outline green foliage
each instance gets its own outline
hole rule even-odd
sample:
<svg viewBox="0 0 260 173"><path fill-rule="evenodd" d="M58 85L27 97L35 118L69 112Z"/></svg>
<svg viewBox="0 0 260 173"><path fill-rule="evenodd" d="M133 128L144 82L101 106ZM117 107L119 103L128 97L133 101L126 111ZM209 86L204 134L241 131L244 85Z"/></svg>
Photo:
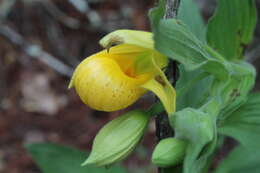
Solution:
<svg viewBox="0 0 260 173"><path fill-rule="evenodd" d="M246 45L252 40L253 34L256 24L256 9L254 0L218 0L218 7L214 15L209 22L208 26L207 35L207 40L210 45L216 50L229 60L235 60L243 58L243 52Z"/></svg>
<svg viewBox="0 0 260 173"><path fill-rule="evenodd" d="M81 167L80 165L84 160L87 156L87 154L78 150L71 148L59 145L46 143L41 143L39 144L34 144L26 145L26 150L30 153L32 157L36 162L40 169L41 169L42 173L126 173L126 170L119 166L115 166L108 168L110 169L90 167L92 166Z"/></svg>
<svg viewBox="0 0 260 173"><path fill-rule="evenodd" d="M199 69L194 71L186 71L181 64L179 67L180 76L178 80L176 85L177 99L176 105L177 109L177 111L187 107L198 108L202 105L209 95L210 86L211 86L213 80L211 76Z"/></svg>
<svg viewBox="0 0 260 173"><path fill-rule="evenodd" d="M229 118L235 110L245 103L248 94L254 85L255 77L255 70L252 66L245 62L231 62L226 59L220 54L214 50L201 39L199 40L194 34L199 35L196 30L190 31L192 28L175 19L162 19L164 13L163 2L150 13L150 18L154 32L155 48L160 52L172 59L177 61L182 64L179 66L181 71L180 75L180 79L177 84L177 112L170 118L171 124L175 131L176 137L187 140L189 143L183 165L183 169L184 173L200 173L206 171L209 166L211 159L217 143L217 134L218 132L216 127L218 122Z"/></svg>
<svg viewBox="0 0 260 173"><path fill-rule="evenodd" d="M259 148L260 144L260 93L254 93L256 94L251 94L248 99L247 102L234 112L227 118L226 119L221 121L219 127L219 133L232 137L239 141L239 142L245 146Z"/></svg>
<svg viewBox="0 0 260 173"><path fill-rule="evenodd" d="M226 64L223 58L215 52L209 47L198 39L196 37L189 29L185 24L178 20L172 19L162 20L164 7L163 9L161 3L160 7L153 9L150 13L150 18L154 35L155 44L155 48L160 52L168 57L177 61L185 66L185 70L190 71L195 70L200 68L206 71L215 75L219 78L223 78L227 76L228 71L227 70Z"/></svg>
<svg viewBox="0 0 260 173"><path fill-rule="evenodd" d="M177 83L176 87L177 93L177 110L180 110L186 107L191 107L196 108L200 107L209 93L209 89L212 82L212 78L205 74L202 70L198 69L194 71L188 71L184 69L183 65L179 65L179 70L180 74ZM188 29L201 41L204 43L206 42L206 27L204 23L198 7L194 0L182 0L179 7L178 14L177 18L187 25Z"/></svg>
<svg viewBox="0 0 260 173"><path fill-rule="evenodd" d="M209 59L210 55L206 49L203 42L205 33L204 26L201 17L197 8L192 0L182 0L178 17L180 21L174 19L166 20L160 20L164 14L164 5L162 1L158 8L154 8L150 13L150 18L153 28L155 43L155 47L162 53L166 55L171 58L173 58L181 63L179 67L180 71L180 77L177 83L176 90L177 88L177 111L188 106L192 107L196 107L201 106L201 103L208 94L209 87L212 79L209 78L205 79L199 77L204 74L203 70L199 69L200 67L205 65ZM190 22L190 17L191 13L187 12L187 8L191 8L191 11L196 12L192 15L194 15L193 23ZM192 84L187 87L187 83L190 83L191 79L199 78L199 80L193 80ZM180 94L179 94L180 90L186 90ZM200 40L196 38L195 35L199 36ZM189 25L182 24L181 20L182 21ZM224 72L227 70L218 70ZM201 93L202 90L205 93ZM189 99L192 97L193 99Z"/></svg>
<svg viewBox="0 0 260 173"><path fill-rule="evenodd" d="M202 43L188 30L186 25L185 25L180 21L174 20L176 19L161 20L164 15L164 4L161 2L159 7L153 9L150 13L150 18L154 35L155 44L155 48L165 55L169 57L173 57L181 63L182 63L187 56L191 57L186 64L185 63L185 68L190 69L194 69L202 62L206 59L208 55L206 51L204 51ZM186 65L187 63L190 65Z"/></svg>
<svg viewBox="0 0 260 173"><path fill-rule="evenodd" d="M206 42L206 27L203 20L198 7L194 0L181 0L177 18L187 25L190 31L199 39L203 42Z"/></svg>
<svg viewBox="0 0 260 173"><path fill-rule="evenodd" d="M226 110L232 110L243 102L247 94L254 85L255 75L255 71L253 67L244 62L232 63L226 60L206 44L199 41L193 33L189 31L188 27L175 19L162 20L163 9L162 4L150 13L150 17L154 32L155 46L158 51L179 62L184 66L184 73L187 71L198 72L197 79L203 72L213 76L214 80L211 86L210 92L204 94L213 97L218 97L218 101L222 103L223 112L229 112ZM182 88L178 90L183 90Z"/></svg>
<svg viewBox="0 0 260 173"><path fill-rule="evenodd" d="M238 146L223 160L222 161L216 171L213 172L216 173L259 173L260 167L259 160L260 162L260 152L259 148L247 148L242 146Z"/></svg>
<svg viewBox="0 0 260 173"><path fill-rule="evenodd" d="M167 20L161 20L158 25L154 27L154 33L155 45L156 49L165 55L171 58L172 57L179 62L184 65L187 70L193 70L197 69L205 64L205 61L209 60L210 54L204 49L204 45L188 30L187 26L180 21L173 19L169 19ZM151 20L156 19L152 15ZM185 57L191 57L188 59Z"/></svg>

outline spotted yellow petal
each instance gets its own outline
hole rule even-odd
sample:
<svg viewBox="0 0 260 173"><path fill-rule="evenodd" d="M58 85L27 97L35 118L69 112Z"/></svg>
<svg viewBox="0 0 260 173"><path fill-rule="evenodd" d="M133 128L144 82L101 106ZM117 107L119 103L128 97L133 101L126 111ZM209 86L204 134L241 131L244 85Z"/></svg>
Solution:
<svg viewBox="0 0 260 173"><path fill-rule="evenodd" d="M159 97L168 113L172 113L175 109L173 106L175 105L175 92L162 71L160 70L162 64L156 62L156 57L165 58L157 52L151 49L129 44L122 44L112 47L108 50L104 50L87 58L78 65L72 77L69 88L74 87L83 102L94 109L104 111L113 111L122 109L132 104L148 90L152 91Z"/></svg>
<svg viewBox="0 0 260 173"><path fill-rule="evenodd" d="M121 69L118 63L114 59L100 56L87 58L87 59L78 66L73 76L72 81L70 87L74 86L82 101L89 106L94 109L102 111L113 111L125 108L135 102L138 98L144 94L146 90L139 85L141 85L151 78L150 74L144 74L136 76L131 76Z"/></svg>

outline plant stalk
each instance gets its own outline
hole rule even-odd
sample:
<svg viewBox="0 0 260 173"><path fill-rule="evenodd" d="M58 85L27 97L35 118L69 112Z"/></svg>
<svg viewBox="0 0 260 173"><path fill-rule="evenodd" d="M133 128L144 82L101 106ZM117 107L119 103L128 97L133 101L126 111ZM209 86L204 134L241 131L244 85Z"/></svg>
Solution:
<svg viewBox="0 0 260 173"><path fill-rule="evenodd" d="M172 137L174 136L174 132L170 125L167 113L164 110L164 112L157 115L156 118L156 134L157 140L158 142L163 139L168 137ZM176 18L177 15L180 2L180 0L166 0L166 9L164 19L175 18ZM177 62L173 61L171 61L168 66L167 71L166 73L168 78L174 86L176 84L177 76L178 78L178 73ZM166 169L162 168L158 168L158 173L166 173Z"/></svg>

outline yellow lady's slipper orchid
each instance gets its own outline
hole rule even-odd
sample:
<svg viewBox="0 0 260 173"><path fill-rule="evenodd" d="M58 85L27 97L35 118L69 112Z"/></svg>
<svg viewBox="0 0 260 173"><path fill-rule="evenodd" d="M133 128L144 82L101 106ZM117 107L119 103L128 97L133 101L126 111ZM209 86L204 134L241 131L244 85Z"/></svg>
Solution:
<svg viewBox="0 0 260 173"><path fill-rule="evenodd" d="M148 90L150 90L158 96L162 102L168 114L175 112L175 91L161 70L163 68L167 65L167 58L155 50L153 48L152 34L148 32L128 30L119 30L109 34L102 39L99 43L106 49L83 60L76 69L72 77L69 87L70 88L74 86L82 101L93 109L104 111L114 111L122 109L132 104ZM115 43L117 45L112 47Z"/></svg>

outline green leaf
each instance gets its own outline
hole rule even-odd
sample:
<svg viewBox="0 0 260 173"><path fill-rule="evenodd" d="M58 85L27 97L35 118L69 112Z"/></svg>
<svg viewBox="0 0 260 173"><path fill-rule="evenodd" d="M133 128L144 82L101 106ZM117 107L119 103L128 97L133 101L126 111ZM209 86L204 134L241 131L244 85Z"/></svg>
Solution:
<svg viewBox="0 0 260 173"><path fill-rule="evenodd" d="M157 7L152 8L149 12L149 16L151 25L153 30L155 31L156 27L158 26L160 21L163 17L165 13L165 0L159 0L159 3Z"/></svg>
<svg viewBox="0 0 260 173"><path fill-rule="evenodd" d="M214 15L210 20L208 25L207 34L207 40L210 46L216 50L229 60L234 60L243 58L243 52L246 45L249 44L252 39L254 30L256 25L256 19L257 21L256 13L255 0L218 0L218 6L216 11Z"/></svg>
<svg viewBox="0 0 260 173"><path fill-rule="evenodd" d="M240 62L236 63L231 63L226 60L218 53L210 47L199 40L189 31L188 27L179 21L174 19L161 19L164 10L161 2L158 8L154 9L150 14L150 18L154 34L155 48L164 55L181 63L184 68L181 78L185 75L188 77L182 83L182 88L179 88L181 82L178 82L178 87L177 92L185 89L188 80L193 80L200 77L201 73L207 73L213 76L214 83L211 84L212 80L208 82L211 88L210 94L207 90L206 85L202 85L201 89L206 87L206 90L201 97L197 97L193 98L199 103L197 105L184 102L184 105L176 105L180 107L190 106L195 107L201 104L207 96L219 96L219 103L223 103L223 109L222 114L229 113L234 109L238 108L242 103L244 101L247 94L253 86L255 77L255 72L253 67L245 63ZM192 71L194 74L187 75L187 71ZM185 96L179 100L185 100ZM197 80L202 82L203 79ZM187 95L188 91L184 94ZM194 84L191 88L196 85Z"/></svg>
<svg viewBox="0 0 260 173"><path fill-rule="evenodd" d="M213 57L211 53L208 52L207 46L197 39L188 29L186 25L179 21L174 19L170 19L166 20L161 20L161 21L154 35L156 49L160 51L163 54L179 62L184 65L185 69L189 71L195 70L201 68L210 73L213 74L219 78L225 78L228 72L225 66L225 61L220 60L216 59L218 57Z"/></svg>
<svg viewBox="0 0 260 173"><path fill-rule="evenodd" d="M32 144L26 145L26 149L31 155L43 173L126 173L126 170L119 166L113 166L108 169L102 168L98 168L89 166L85 166L85 167L80 166L87 156L87 154L78 150L68 147L54 144L46 143L40 143L38 144Z"/></svg>
<svg viewBox="0 0 260 173"><path fill-rule="evenodd" d="M209 95L209 91L212 83L212 77L205 73L201 70L189 71L185 71L185 70L181 64L179 67L179 71L180 73L179 78L176 84L176 91L177 95L176 110L180 110L187 107L196 108L198 108L202 106Z"/></svg>
<svg viewBox="0 0 260 173"><path fill-rule="evenodd" d="M259 173L260 169L260 163L259 165L260 157L260 152L259 148L248 148L241 146L239 146L232 150L232 151L225 159L221 161L220 165L219 165L214 173Z"/></svg>
<svg viewBox="0 0 260 173"><path fill-rule="evenodd" d="M206 77L204 72L201 70L190 71L186 71L183 67L183 65L180 65L179 68L180 73L179 78L177 82L176 88L177 96L177 111L186 107L191 107L196 108L200 107L208 93L212 82L212 77ZM198 7L197 3L193 0L181 0L177 18L187 25L187 27L198 39L204 43L206 42L206 28Z"/></svg>
<svg viewBox="0 0 260 173"><path fill-rule="evenodd" d="M250 94L246 103L234 112L226 119L221 121L219 125L219 129L218 130L220 134L226 135L234 138L240 142L243 145L250 147L255 147L259 148L260 144L260 93Z"/></svg>
<svg viewBox="0 0 260 173"><path fill-rule="evenodd" d="M177 109L179 110L188 106L192 107L196 107L200 106L206 100L204 100L209 93L209 88L211 87L212 79L204 79L199 77L203 74L207 73L208 75L213 74L213 76L222 80L227 80L229 73L228 67L231 66L226 62L224 58L198 39L196 37L189 29L189 27L180 21L173 19L162 19L164 11L162 0L158 7L153 9L150 14L150 18L154 34L155 48L160 52L170 58L176 60L181 63L181 72L180 79L177 84L177 96L179 101L177 103ZM200 95L197 95L191 99L190 98L195 95L194 89L201 91L206 91ZM195 81L196 78L200 78L201 79ZM186 87L188 82L189 87ZM194 80L190 85L189 83ZM181 91L184 94L180 94ZM191 95L187 95L191 93Z"/></svg>
<svg viewBox="0 0 260 173"><path fill-rule="evenodd" d="M152 24L153 34L154 32L155 47L159 52L165 55L170 58L179 62L183 65L186 71L190 71L202 68L203 70L212 74L218 78L226 78L228 74L227 62L222 57L209 47L198 39L196 37L189 29L187 26L180 21L175 19L161 19L164 9L162 5L164 3L160 3L159 7L152 10L150 14L150 20Z"/></svg>
<svg viewBox="0 0 260 173"><path fill-rule="evenodd" d="M206 42L206 28L199 10L197 3L193 0L182 0L180 3L180 8L179 6L178 14L177 18L184 22L192 33L203 42Z"/></svg>
<svg viewBox="0 0 260 173"><path fill-rule="evenodd" d="M161 0L158 7L151 10L150 13L150 21L152 25L155 43L155 48L160 52L165 55L178 61L184 65L186 69L194 69L203 63L210 57L206 50L203 48L203 44L188 30L187 26L180 21L175 19L162 19L165 10L164 6L164 1Z"/></svg>
<svg viewBox="0 0 260 173"><path fill-rule="evenodd" d="M203 48L205 46L188 30L187 26L180 21L173 19L169 19L165 20L161 20L155 31L154 35L155 43L155 48L165 55L169 57L173 58L183 64L184 64L185 68L189 70L193 70L204 64L210 57L210 56L207 51Z"/></svg>

